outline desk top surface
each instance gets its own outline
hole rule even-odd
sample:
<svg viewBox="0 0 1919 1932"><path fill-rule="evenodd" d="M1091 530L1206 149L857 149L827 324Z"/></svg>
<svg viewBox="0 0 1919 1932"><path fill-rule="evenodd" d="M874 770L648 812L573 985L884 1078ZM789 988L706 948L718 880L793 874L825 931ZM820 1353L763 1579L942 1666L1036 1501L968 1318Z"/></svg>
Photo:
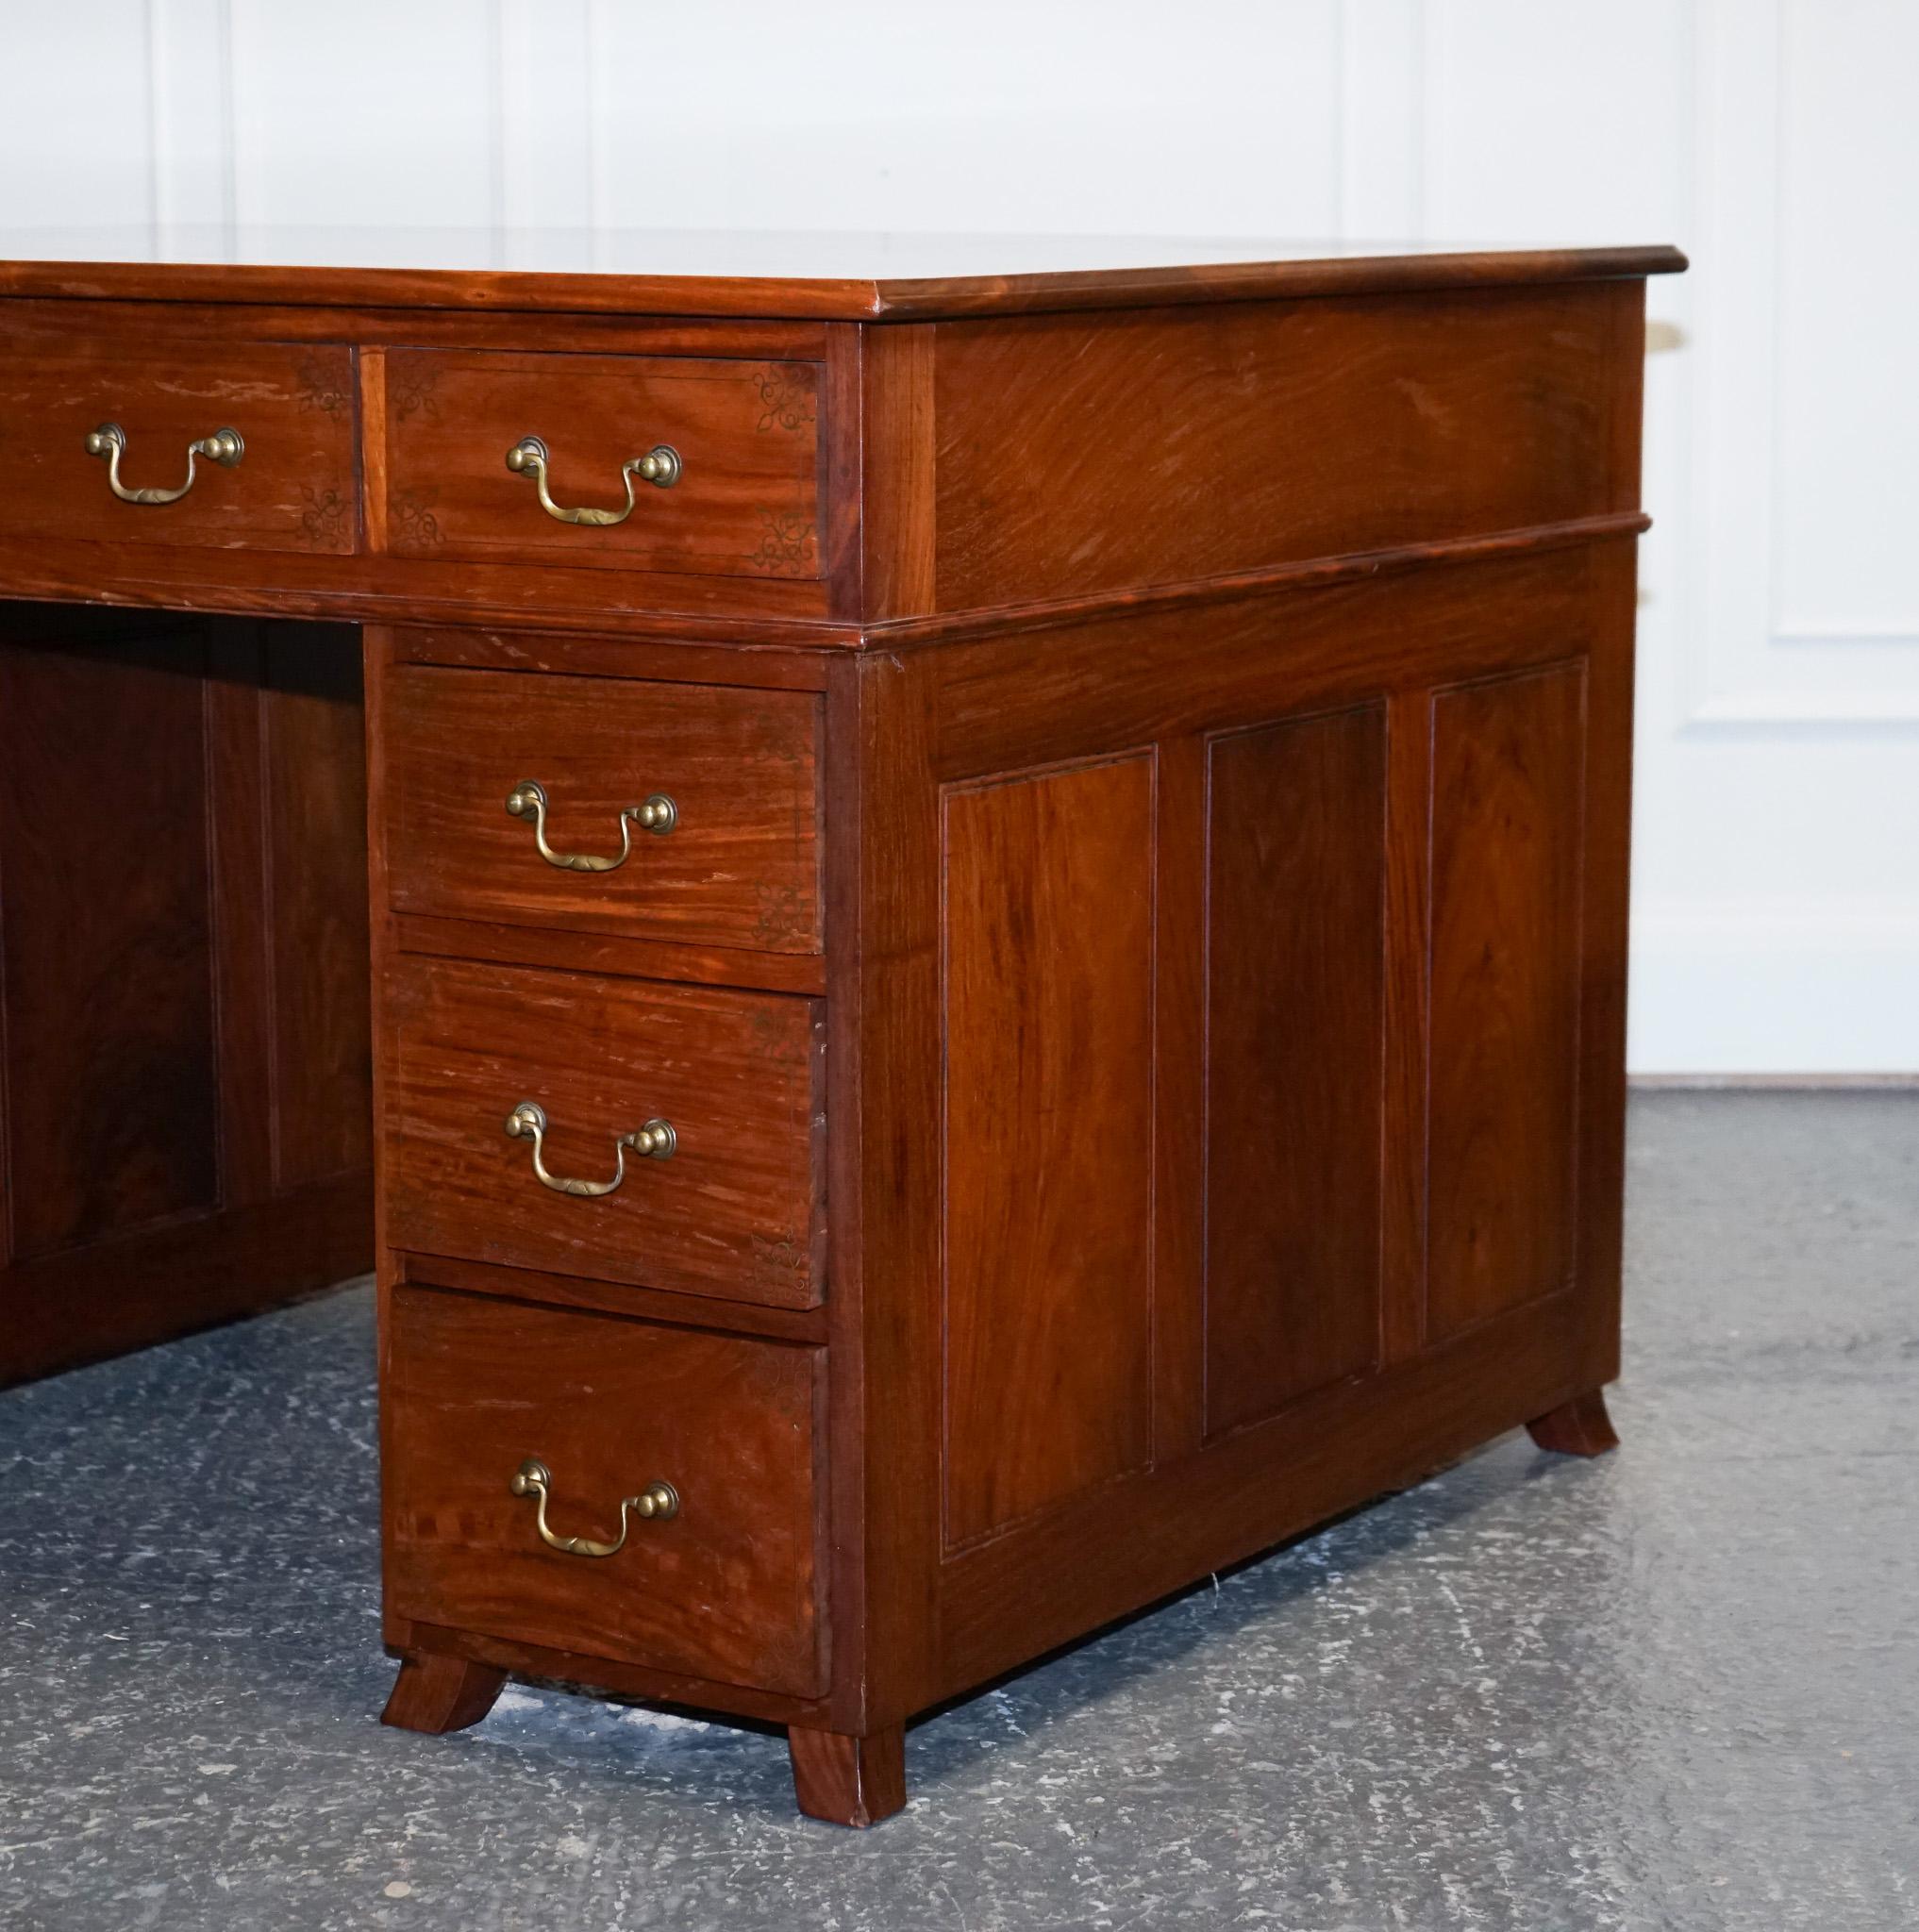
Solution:
<svg viewBox="0 0 1919 1932"><path fill-rule="evenodd" d="M1682 270L1686 258L1668 245L1556 249L1236 238L1008 235L925 235L619 230L139 228L0 231L0 296L283 304L326 307L872 320L897 320L1633 276Z"/></svg>

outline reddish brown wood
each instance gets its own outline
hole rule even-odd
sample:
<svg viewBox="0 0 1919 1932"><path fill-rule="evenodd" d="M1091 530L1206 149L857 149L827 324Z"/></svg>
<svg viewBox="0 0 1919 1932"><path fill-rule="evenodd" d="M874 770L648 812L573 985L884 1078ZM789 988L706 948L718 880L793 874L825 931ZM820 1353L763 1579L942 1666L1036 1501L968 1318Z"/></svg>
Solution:
<svg viewBox="0 0 1919 1932"><path fill-rule="evenodd" d="M1416 304L1384 297L1036 320L1015 331L993 322L942 325L934 345L936 609L991 606L1013 584L1023 596L1059 597L1220 575L1282 562L1599 515L1615 508L1610 385L1616 352L1609 287L1435 294ZM1123 417L1124 436L1086 436L1083 424Z"/></svg>
<svg viewBox="0 0 1919 1932"><path fill-rule="evenodd" d="M205 793L204 646L189 625L179 632L88 647L36 649L19 641L0 656L0 706L9 724L8 756L0 762L0 927L4 927L11 1252L22 1259L129 1233L178 1216L211 1214L219 1207L212 931L208 850L216 808Z"/></svg>
<svg viewBox="0 0 1919 1932"><path fill-rule="evenodd" d="M162 377L149 342L95 336L83 342L8 358L0 367L0 413L9 424L8 488L0 500L0 528L6 535L140 546L159 544L338 555L353 552L359 538L353 358L351 349L337 345L184 346L169 351ZM87 435L108 422L119 424L127 440L120 469L124 487L176 489L186 478L189 444L230 426L244 440L242 461L232 469L202 458L192 490L176 503L128 505L111 493L107 463L85 450Z"/></svg>
<svg viewBox="0 0 1919 1932"><path fill-rule="evenodd" d="M380 1719L383 1724L439 1735L469 1727L486 1718L505 1683L505 1671L447 1655L427 1652L405 1657Z"/></svg>
<svg viewBox="0 0 1919 1932"><path fill-rule="evenodd" d="M153 342L186 369L316 351L351 367L366 541L338 555L225 542L233 519L125 546L27 534L0 478L0 589L153 605L367 620L388 1643L455 1686L513 1669L789 1724L803 1807L864 1821L904 1802L900 1724L914 1712L1516 1426L1597 1442L1594 1391L1616 1374L1640 277L1677 258L1629 250L896 281L35 270L0 274L0 336L20 374ZM279 1188L351 1157L343 976L286 999L241 992L352 942L336 919L348 763L340 691L259 697L298 653L254 628L189 626L214 686L197 714L154 707L154 743L259 807L148 841L163 860L122 896L209 952L221 1188L269 1229ZM546 437L562 501L612 501L618 462L659 437L685 441L687 482L599 532L553 523L502 458L522 434ZM556 844L600 851L623 805L668 790L683 825L609 875L542 868L503 796L525 777L548 785ZM685 1475L686 1513L604 1560L547 1548L507 1478L533 1452L550 1460L559 1532L601 1537L649 1474ZM598 1201L542 1190L503 1118L524 1097L547 1108L552 1169L607 1179L613 1135L665 1113L681 1151ZM738 531L770 478L813 530L755 575ZM124 1059L136 1014L83 943L103 1037ZM309 826L329 856L233 913L243 880L283 876ZM58 793L77 769L29 746L13 784ZM118 1252L165 1257L180 1223L136 1219ZM102 732L132 737L131 685L101 707ZM271 1069L317 1032L328 1044L290 1076ZM122 812L165 810L122 773Z"/></svg>
<svg viewBox="0 0 1919 1932"><path fill-rule="evenodd" d="M675 275L521 271L66 261L22 261L0 264L0 295L132 302L156 299L208 304L283 303L309 309L389 306L400 308L635 316L812 317L860 320L1080 308L1116 308L1380 291L1407 293L1426 290L1648 275L1682 270L1685 256L1666 246L1539 250L1393 252L1377 255L1018 274L979 271L992 253L961 239L954 253L974 258L950 275L912 279L853 275ZM1122 262L1128 252L1125 238L1116 238L1112 253Z"/></svg>
<svg viewBox="0 0 1919 1932"><path fill-rule="evenodd" d="M1434 1339L1573 1284L1575 1265L1585 675L1577 662L1440 692L1433 709L1427 1334Z"/></svg>
<svg viewBox="0 0 1919 1932"><path fill-rule="evenodd" d="M0 1382L131 1348L324 1287L367 1265L370 1134L359 685L351 640L330 631L10 608L0 650L0 711L8 734L0 770L0 956L4 956L7 1244Z"/></svg>
<svg viewBox="0 0 1919 1932"><path fill-rule="evenodd" d="M1140 755L952 791L943 799L943 976L945 988L944 1536L949 1546L969 1542L1075 1493L1143 1466L1150 1456L1154 775L1151 757Z"/></svg>
<svg viewBox="0 0 1919 1932"><path fill-rule="evenodd" d="M510 1674L590 1687L620 1697L687 1708L707 1715L732 1715L775 1724L828 1722L823 1699L756 1689L621 1659L501 1639L472 1630L455 1629L396 1616L389 1604L382 1622L387 1649L400 1655L426 1652L485 1663Z"/></svg>
<svg viewBox="0 0 1919 1932"><path fill-rule="evenodd" d="M1602 1391L1593 1388L1544 1414L1527 1421L1527 1427L1537 1446L1550 1452L1591 1457L1617 1448L1619 1441L1610 1418Z"/></svg>
<svg viewBox="0 0 1919 1932"><path fill-rule="evenodd" d="M907 1802L904 1767L903 1727L896 1724L864 1737L793 1725L789 1728L789 1744L798 1808L809 1816L850 1827L866 1827L903 1810Z"/></svg>
<svg viewBox="0 0 1919 1932"><path fill-rule="evenodd" d="M820 1344L829 1341L829 1319L826 1307L787 1308L602 1281L592 1276L496 1265L408 1252L398 1258L399 1277L408 1282L514 1300L546 1304L773 1340Z"/></svg>
<svg viewBox="0 0 1919 1932"><path fill-rule="evenodd" d="M813 1306L820 1298L820 1200L813 1134L825 1020L812 1001L404 957L390 964L386 993L396 1040L386 1095L389 1240L400 1248L789 1307ZM672 1124L677 1140L670 1159L627 1154L619 1190L597 1198L561 1194L535 1178L531 1141L507 1137L503 1123L524 1100L537 1104L548 1118L542 1159L555 1176L603 1184L619 1171L615 1142L657 1118Z"/></svg>
<svg viewBox="0 0 1919 1932"><path fill-rule="evenodd" d="M368 998L364 726L359 641L333 626L275 625L268 629L260 723L271 924L275 1125L273 1141L275 1186L282 1191L342 1174L365 1174L371 1164L372 1091Z"/></svg>
<svg viewBox="0 0 1919 1932"><path fill-rule="evenodd" d="M529 356L394 349L386 355L387 546L397 555L449 559L492 558L584 567L815 579L824 566L818 537L819 367L805 362ZM663 443L676 450L684 469L671 489L635 480L636 507L620 523L605 526L567 524L542 509L532 476L508 471L505 455L529 434L548 448L548 488L558 506L623 509L626 500L624 465Z"/></svg>
<svg viewBox="0 0 1919 1932"><path fill-rule="evenodd" d="M396 950L445 957L802 994L821 994L826 991L826 971L823 957L609 937L523 925L503 925L406 915L393 922Z"/></svg>
<svg viewBox="0 0 1919 1932"><path fill-rule="evenodd" d="M407 1285L392 1291L386 1393L387 1590L398 1616L614 1659L637 1655L660 1667L802 1696L821 1690L812 1508L817 1351L458 1294ZM614 1557L592 1557L549 1548L536 1531L536 1499L511 1494L509 1480L529 1457L550 1469L549 1524L555 1535L611 1543L619 1534L622 1501L662 1478L679 1493L678 1514L663 1520L628 1519L626 1542Z"/></svg>
<svg viewBox="0 0 1919 1932"><path fill-rule="evenodd" d="M796 953L820 950L817 702L810 694L519 675L409 664L395 668L389 695L389 881L396 911ZM526 780L538 781L547 796L547 841L560 854L617 858L624 812L659 793L674 799L678 822L663 836L632 825L627 858L614 872L584 873L558 868L540 857L533 822L507 814L505 799Z"/></svg>
<svg viewBox="0 0 1919 1932"><path fill-rule="evenodd" d="M1210 748L1207 841L1210 872L1208 924L1205 1324L1207 1430L1210 1435L1263 1419L1315 1387L1373 1369L1379 1356L1386 752L1384 706L1376 704L1216 738Z"/></svg>

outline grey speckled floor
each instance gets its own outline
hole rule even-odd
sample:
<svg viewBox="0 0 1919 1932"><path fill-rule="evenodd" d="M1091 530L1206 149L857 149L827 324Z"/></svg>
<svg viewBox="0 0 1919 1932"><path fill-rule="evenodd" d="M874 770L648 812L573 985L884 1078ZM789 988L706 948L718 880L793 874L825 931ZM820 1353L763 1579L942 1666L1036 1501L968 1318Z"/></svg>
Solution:
<svg viewBox="0 0 1919 1932"><path fill-rule="evenodd" d="M370 1310L361 1291L0 1397L0 1923L14 1932L245 1928L1889 1928L1919 1924L1919 1094L1641 1096L1632 1112L1627 1369L1613 1404L1626 1450L1596 1465L1542 1457L1521 1438L921 1725L909 1736L909 1812L865 1836L796 1820L780 1740L520 1689L479 1729L441 1740L386 1732L374 1722L391 1674L377 1643Z"/></svg>

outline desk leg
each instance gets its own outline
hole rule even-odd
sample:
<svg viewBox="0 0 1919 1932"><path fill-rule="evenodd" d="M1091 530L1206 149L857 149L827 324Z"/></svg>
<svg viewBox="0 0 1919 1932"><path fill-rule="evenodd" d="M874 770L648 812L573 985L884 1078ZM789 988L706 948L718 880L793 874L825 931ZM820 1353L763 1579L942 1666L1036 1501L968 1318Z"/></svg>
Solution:
<svg viewBox="0 0 1919 1932"><path fill-rule="evenodd" d="M856 1828L870 1825L903 1809L906 1803L902 1726L896 1725L865 1738L794 1725L789 1729L789 1746L798 1807L804 1814Z"/></svg>
<svg viewBox="0 0 1919 1932"><path fill-rule="evenodd" d="M384 1724L431 1734L451 1732L476 1724L489 1713L505 1682L505 1671L446 1655L425 1654L405 1658L381 1717Z"/></svg>
<svg viewBox="0 0 1919 1932"><path fill-rule="evenodd" d="M1602 1392L1595 1389L1583 1393L1527 1424L1536 1445L1550 1452L1593 1457L1618 1447L1618 1438L1610 1419Z"/></svg>

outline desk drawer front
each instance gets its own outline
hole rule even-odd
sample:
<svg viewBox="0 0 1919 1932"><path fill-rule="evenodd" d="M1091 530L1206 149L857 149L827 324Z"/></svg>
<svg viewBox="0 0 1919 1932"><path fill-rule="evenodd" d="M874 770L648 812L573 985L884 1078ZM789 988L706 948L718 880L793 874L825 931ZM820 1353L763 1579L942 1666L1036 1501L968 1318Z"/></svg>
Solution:
<svg viewBox="0 0 1919 1932"><path fill-rule="evenodd" d="M819 1351L402 1286L393 1292L387 1339L385 1455L388 1589L393 1609L409 1619L807 1696L821 1689L814 1559L814 1409ZM605 1556L554 1548L540 1533L604 1547L619 1540L626 1498L646 1498L653 1514L627 1507L623 1543ZM530 1460L546 1473L514 1493L513 1477Z"/></svg>
<svg viewBox="0 0 1919 1932"><path fill-rule="evenodd" d="M395 1030L386 1151L390 1242L407 1250L775 1306L817 1305L820 1215L816 1166L824 1008L805 999L412 958L397 961L390 991Z"/></svg>
<svg viewBox="0 0 1919 1932"><path fill-rule="evenodd" d="M400 911L810 954L820 950L816 699L810 694L611 681L402 664L388 685L389 870L393 905ZM540 787L540 807L528 810L527 784Z"/></svg>
<svg viewBox="0 0 1919 1932"><path fill-rule="evenodd" d="M348 555L358 545L359 525L353 356L343 345L241 345L18 351L0 366L0 418L8 436L8 459L0 480L0 536ZM92 452L88 439L110 425L119 431L116 463L110 432ZM234 432L238 444L213 444L222 432ZM119 488L149 499L131 503L114 491Z"/></svg>
<svg viewBox="0 0 1919 1932"><path fill-rule="evenodd" d="M817 365L801 362L395 351L387 361L388 546L394 554L428 558L523 558L605 568L746 576L816 578L822 574L817 538ZM531 438L544 452L542 461L507 462ZM670 453L651 474L631 471L658 451ZM589 511L590 521L564 521L553 511Z"/></svg>

